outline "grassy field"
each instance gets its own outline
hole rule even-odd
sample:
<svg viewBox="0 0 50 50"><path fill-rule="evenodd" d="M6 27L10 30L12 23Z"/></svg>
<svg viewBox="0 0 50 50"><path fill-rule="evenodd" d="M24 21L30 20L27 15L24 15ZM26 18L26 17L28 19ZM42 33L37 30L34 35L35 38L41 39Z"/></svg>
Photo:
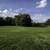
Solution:
<svg viewBox="0 0 50 50"><path fill-rule="evenodd" d="M50 50L50 26L46 27L27 27L13 26L0 26L0 50Z"/></svg>

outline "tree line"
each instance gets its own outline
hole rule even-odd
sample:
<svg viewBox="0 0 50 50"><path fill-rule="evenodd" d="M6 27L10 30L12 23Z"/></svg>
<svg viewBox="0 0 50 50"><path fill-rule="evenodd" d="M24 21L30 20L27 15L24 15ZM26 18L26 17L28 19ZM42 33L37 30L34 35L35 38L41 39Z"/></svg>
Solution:
<svg viewBox="0 0 50 50"><path fill-rule="evenodd" d="M16 15L13 17L15 18L9 17L8 16L4 18L2 17L0 17L0 26L18 26L16 25L21 26L25 26L29 27L32 26L37 27L41 27L45 26L43 27L50 25L50 19L49 19L44 23L39 23L33 22L32 24L32 20L30 15L28 14L18 14L20 15Z"/></svg>
<svg viewBox="0 0 50 50"><path fill-rule="evenodd" d="M7 18L0 17L0 26L8 26L6 25L10 26L9 25L11 26L16 25L15 22L15 18L9 17L5 17Z"/></svg>

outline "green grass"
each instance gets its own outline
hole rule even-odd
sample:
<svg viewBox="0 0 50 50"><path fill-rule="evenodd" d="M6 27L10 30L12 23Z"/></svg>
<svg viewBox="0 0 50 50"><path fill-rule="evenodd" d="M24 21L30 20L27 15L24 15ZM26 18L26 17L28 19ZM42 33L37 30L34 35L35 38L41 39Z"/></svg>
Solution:
<svg viewBox="0 0 50 50"><path fill-rule="evenodd" d="M27 27L13 26L0 26L0 50L50 50L50 26L46 27Z"/></svg>

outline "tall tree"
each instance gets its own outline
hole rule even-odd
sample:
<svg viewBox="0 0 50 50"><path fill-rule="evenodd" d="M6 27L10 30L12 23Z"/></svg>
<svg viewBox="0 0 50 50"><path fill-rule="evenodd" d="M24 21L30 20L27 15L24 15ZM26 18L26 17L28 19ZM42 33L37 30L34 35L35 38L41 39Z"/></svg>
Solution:
<svg viewBox="0 0 50 50"><path fill-rule="evenodd" d="M20 14L15 16L16 18L16 24L19 25L27 26L31 26L31 23L32 21L29 14Z"/></svg>

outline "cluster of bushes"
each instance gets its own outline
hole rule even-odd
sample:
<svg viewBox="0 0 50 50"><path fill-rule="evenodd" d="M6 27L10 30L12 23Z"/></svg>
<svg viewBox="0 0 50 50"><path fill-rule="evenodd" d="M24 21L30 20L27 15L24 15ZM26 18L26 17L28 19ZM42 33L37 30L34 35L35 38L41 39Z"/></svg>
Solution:
<svg viewBox="0 0 50 50"><path fill-rule="evenodd" d="M29 14L18 14L20 15L15 15L14 18L10 17L5 17L7 18L0 17L0 26L10 25L11 26L19 25L20 26L28 26L26 27L31 26L37 27L41 26L39 27L43 26L41 27L45 26L50 25L50 19L49 19L44 23L35 23L37 22L32 23L32 20Z"/></svg>

